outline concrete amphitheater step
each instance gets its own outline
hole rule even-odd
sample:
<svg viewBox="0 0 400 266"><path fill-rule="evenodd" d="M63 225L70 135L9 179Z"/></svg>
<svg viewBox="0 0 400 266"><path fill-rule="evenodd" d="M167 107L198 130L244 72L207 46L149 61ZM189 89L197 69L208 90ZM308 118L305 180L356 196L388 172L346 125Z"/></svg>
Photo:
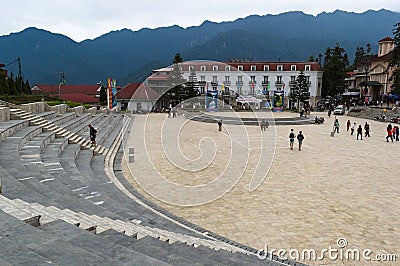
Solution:
<svg viewBox="0 0 400 266"><path fill-rule="evenodd" d="M28 203L18 199L10 200L0 195L0 206L2 210L19 219L23 220L27 219L31 216L40 216L43 224L59 219L65 220L67 222L73 224L78 224L82 229L89 230L98 227L101 231L105 231L109 229L113 229L117 231L122 232L130 236L134 236L139 239L148 236L165 241L176 242L181 242L194 247L203 246L216 250L223 249L231 251L231 252L242 251L241 249L228 245L222 242L208 239L203 239L176 233L152 227L139 225L139 221L133 222L126 222L121 220L104 217L100 217L96 215L91 215L81 212L75 212L69 209L60 209L54 206L45 206L35 203Z"/></svg>
<svg viewBox="0 0 400 266"><path fill-rule="evenodd" d="M73 245L89 251L95 255L107 258L115 263L141 265L171 265L171 264L158 260L140 252L128 248L100 236L85 232L63 221L56 221L42 226L41 230L56 236Z"/></svg>
<svg viewBox="0 0 400 266"><path fill-rule="evenodd" d="M13 265L46 265L50 264L63 265L86 265L90 264L109 265L115 263L107 258L96 255L86 250L64 241L60 238L52 234L31 226L15 218L0 211L0 222L2 230L0 234L0 244L2 248L0 250L0 257Z"/></svg>
<svg viewBox="0 0 400 266"><path fill-rule="evenodd" d="M172 252L163 247L166 245L170 245L171 244L160 242L160 241L150 237L146 237L139 240L127 236L120 232L111 229L98 234L101 236L113 242L147 255L159 260L168 262L174 265L199 265L199 261L193 260L193 257L189 251L191 251L191 248L183 245L181 250L177 252ZM202 265L209 260L206 258L204 258ZM210 263L214 263L213 261L209 261Z"/></svg>

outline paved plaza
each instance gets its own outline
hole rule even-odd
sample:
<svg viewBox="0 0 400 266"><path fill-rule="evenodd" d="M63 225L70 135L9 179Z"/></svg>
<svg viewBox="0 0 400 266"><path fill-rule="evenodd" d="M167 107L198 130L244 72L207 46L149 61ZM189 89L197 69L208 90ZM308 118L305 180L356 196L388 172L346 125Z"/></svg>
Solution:
<svg viewBox="0 0 400 266"><path fill-rule="evenodd" d="M263 249L267 244L268 250L275 249L296 250L315 249L318 257L323 249L338 248L337 240L344 237L348 244L341 250L352 249L370 249L372 258L377 254L397 254L397 264L400 259L400 209L399 176L400 162L398 158L400 143L386 143L386 123L345 116L338 116L341 126L339 135L331 136L334 117L328 118L325 113L312 113L326 118L323 125L272 126L263 132L256 126L225 125L220 133L217 124L190 121L183 117L169 118L164 114L137 115L125 147L135 147L135 162L123 164L123 173L133 186L148 198L172 213L215 233L258 249ZM371 128L371 137L358 141L345 130L347 119L362 125L367 121ZM288 133L292 127L296 133L302 129L305 137L302 151L289 149ZM359 262L329 259L327 253L322 261L301 261L307 264L345 265L366 265L362 257ZM298 116L292 113L273 113L276 117ZM258 112L257 117L270 118L272 113ZM250 117L255 114L243 112L239 116ZM265 179L260 179L259 172L268 173ZM218 116L231 116L231 113L217 113ZM255 182L255 190L248 187ZM381 265L394 265L392 261ZM373 266L378 262L370 262Z"/></svg>

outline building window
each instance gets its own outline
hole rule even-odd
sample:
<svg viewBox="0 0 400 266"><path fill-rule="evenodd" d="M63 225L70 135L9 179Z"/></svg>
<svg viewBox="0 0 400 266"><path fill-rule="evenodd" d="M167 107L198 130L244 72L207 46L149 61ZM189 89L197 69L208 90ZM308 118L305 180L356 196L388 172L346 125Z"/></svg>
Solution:
<svg viewBox="0 0 400 266"><path fill-rule="evenodd" d="M201 69L199 69L203 72L206 71L206 66L201 66Z"/></svg>
<svg viewBox="0 0 400 266"><path fill-rule="evenodd" d="M200 88L200 93L203 94L205 93L205 88L206 87L202 86Z"/></svg>
<svg viewBox="0 0 400 266"><path fill-rule="evenodd" d="M238 76L237 79L238 82L242 82L242 76Z"/></svg>
<svg viewBox="0 0 400 266"><path fill-rule="evenodd" d="M296 65L291 65L291 71L296 71Z"/></svg>
<svg viewBox="0 0 400 266"><path fill-rule="evenodd" d="M223 82L228 84L230 81L230 76L225 76L225 82Z"/></svg>
<svg viewBox="0 0 400 266"><path fill-rule="evenodd" d="M282 83L282 76L277 76L277 81L278 83Z"/></svg>
<svg viewBox="0 0 400 266"><path fill-rule="evenodd" d="M230 71L231 69L231 67L229 66L225 66L225 71Z"/></svg>
<svg viewBox="0 0 400 266"><path fill-rule="evenodd" d="M290 77L292 82L296 81L296 76L292 76Z"/></svg>
<svg viewBox="0 0 400 266"><path fill-rule="evenodd" d="M190 72L194 71L194 66L189 66L189 70Z"/></svg>
<svg viewBox="0 0 400 266"><path fill-rule="evenodd" d="M311 70L311 66L309 65L305 65L305 71L310 71Z"/></svg>
<svg viewBox="0 0 400 266"><path fill-rule="evenodd" d="M212 82L217 83L218 82L217 77L218 76L213 76L212 78Z"/></svg>
<svg viewBox="0 0 400 266"><path fill-rule="evenodd" d="M205 81L205 76L200 76L200 81Z"/></svg>
<svg viewBox="0 0 400 266"><path fill-rule="evenodd" d="M238 66L238 71L243 71L243 66Z"/></svg>
<svg viewBox="0 0 400 266"><path fill-rule="evenodd" d="M269 71L269 65L264 65L264 71Z"/></svg>
<svg viewBox="0 0 400 266"><path fill-rule="evenodd" d="M269 79L269 76L264 76L263 79L264 83L268 83Z"/></svg>
<svg viewBox="0 0 400 266"><path fill-rule="evenodd" d="M250 76L251 82L253 83L257 82L255 80L255 76Z"/></svg>
<svg viewBox="0 0 400 266"><path fill-rule="evenodd" d="M218 66L213 66L213 71L218 71Z"/></svg>
<svg viewBox="0 0 400 266"><path fill-rule="evenodd" d="M256 66L254 65L251 66L251 71L256 71Z"/></svg>
<svg viewBox="0 0 400 266"><path fill-rule="evenodd" d="M277 67L277 71L283 71L283 66L282 65L278 65Z"/></svg>

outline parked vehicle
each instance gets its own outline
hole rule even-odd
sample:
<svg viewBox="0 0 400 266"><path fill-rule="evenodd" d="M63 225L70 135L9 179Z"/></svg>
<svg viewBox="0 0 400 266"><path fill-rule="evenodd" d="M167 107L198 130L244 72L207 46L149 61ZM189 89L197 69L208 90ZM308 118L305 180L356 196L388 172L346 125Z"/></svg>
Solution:
<svg viewBox="0 0 400 266"><path fill-rule="evenodd" d="M344 115L345 113L345 109L343 105L338 105L334 110L334 115Z"/></svg>
<svg viewBox="0 0 400 266"><path fill-rule="evenodd" d="M324 118L322 117L317 117L316 115L315 120L315 124L320 124L324 123Z"/></svg>

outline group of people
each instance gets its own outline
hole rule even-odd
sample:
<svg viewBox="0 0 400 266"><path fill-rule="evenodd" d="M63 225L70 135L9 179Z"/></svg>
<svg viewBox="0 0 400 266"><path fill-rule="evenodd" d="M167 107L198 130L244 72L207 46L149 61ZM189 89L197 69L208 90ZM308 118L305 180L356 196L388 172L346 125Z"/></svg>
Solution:
<svg viewBox="0 0 400 266"><path fill-rule="evenodd" d="M388 143L390 138L392 143L394 138L396 140L394 141L399 141L399 127L397 126L393 126L390 124L389 124L386 129L387 133L386 139L386 143L387 141Z"/></svg>
<svg viewBox="0 0 400 266"><path fill-rule="evenodd" d="M295 138L297 138L298 142L298 148L300 152L301 150L303 141L305 137L304 136L302 133L302 131L298 131L300 132L296 135L294 132L294 128L293 130L292 128L289 134L289 138L290 148L292 151L293 149Z"/></svg>
<svg viewBox="0 0 400 266"><path fill-rule="evenodd" d="M172 114L172 118L176 118L177 116L177 110L175 108L171 108L168 113L168 119L169 117L170 119Z"/></svg>
<svg viewBox="0 0 400 266"><path fill-rule="evenodd" d="M370 125L366 122L365 121L364 128L362 127L361 123L358 127L357 130L357 135L356 137L358 141L359 137L361 138L359 139L363 140L363 129L364 129L364 137L370 137ZM355 121L352 125L350 120L347 120L346 126L348 132L350 129L350 135L353 135L356 127L356 123Z"/></svg>

